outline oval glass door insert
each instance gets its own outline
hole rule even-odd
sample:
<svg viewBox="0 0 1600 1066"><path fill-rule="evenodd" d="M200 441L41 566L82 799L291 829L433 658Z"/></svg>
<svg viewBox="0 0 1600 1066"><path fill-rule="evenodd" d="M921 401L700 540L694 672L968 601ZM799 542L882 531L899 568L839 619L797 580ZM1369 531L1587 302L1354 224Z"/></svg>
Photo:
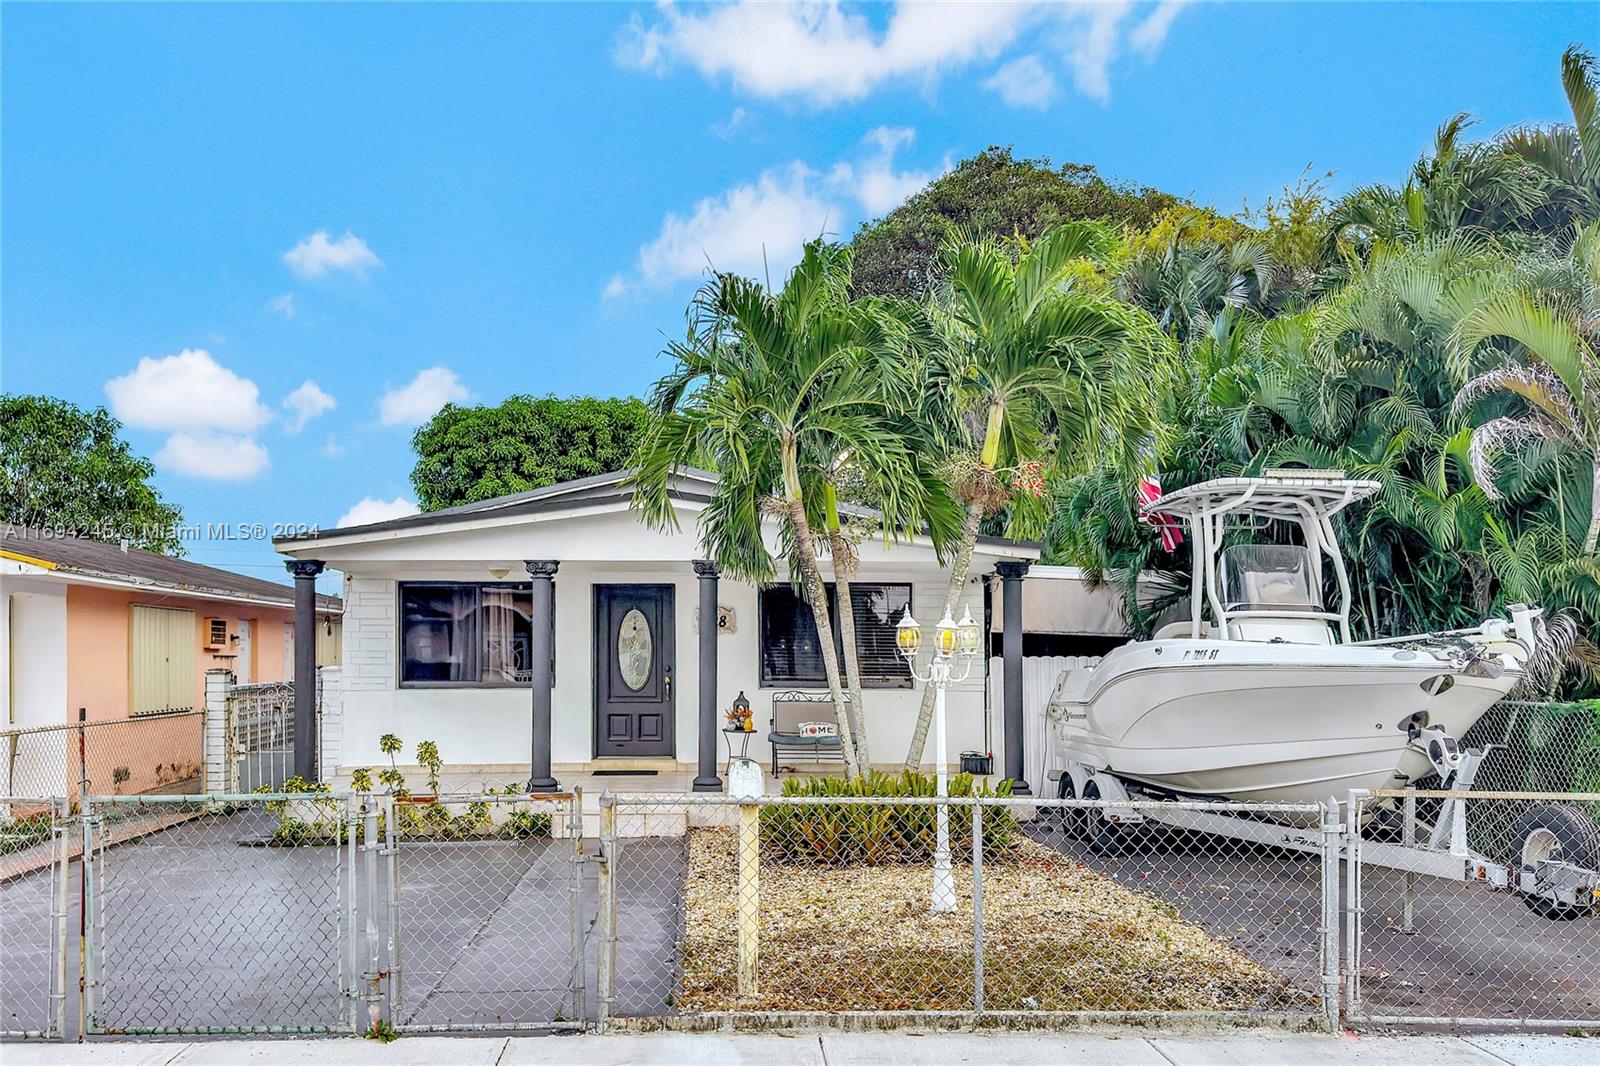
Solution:
<svg viewBox="0 0 1600 1066"><path fill-rule="evenodd" d="M632 691L639 691L645 686L651 675L653 649L649 622L637 608L627 612L620 625L617 642L617 652L619 671L624 682Z"/></svg>

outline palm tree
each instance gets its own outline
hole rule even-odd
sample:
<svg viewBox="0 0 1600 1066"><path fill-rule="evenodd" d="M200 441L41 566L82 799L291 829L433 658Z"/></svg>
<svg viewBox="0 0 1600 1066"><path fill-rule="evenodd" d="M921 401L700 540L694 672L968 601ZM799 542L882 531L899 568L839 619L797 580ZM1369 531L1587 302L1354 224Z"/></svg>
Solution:
<svg viewBox="0 0 1600 1066"><path fill-rule="evenodd" d="M954 553L944 611L954 614L967 581L982 520L1012 504L1012 531L1025 519L1038 520L1038 509L1012 493L1026 465L1041 461L1047 428L1062 442L1062 452L1089 454L1099 445L1124 443L1129 427L1139 425L1150 411L1153 385L1149 356L1165 344L1153 320L1144 312L1107 296L1082 292L1068 283L1070 272L1085 260L1103 261L1113 247L1109 232L1096 224L1074 223L1057 228L1035 242L968 241L946 248L947 290L927 315L934 346L932 357L943 387L928 389L928 397L941 408L926 415L929 425L943 427L950 481L966 512ZM934 692L926 687L905 764L908 771L919 767L932 716Z"/></svg>
<svg viewBox="0 0 1600 1066"><path fill-rule="evenodd" d="M1364 252L1381 243L1410 243L1427 238L1469 235L1511 251L1528 251L1571 236L1575 225L1600 219L1600 83L1593 55L1574 45L1564 53L1561 63L1562 84L1573 115L1573 123L1517 127L1483 142L1465 142L1463 135L1474 121L1466 114L1455 115L1438 128L1433 153L1418 160L1403 188L1376 185L1360 188L1345 196L1330 213L1330 239L1337 243L1349 241Z"/></svg>
<svg viewBox="0 0 1600 1066"><path fill-rule="evenodd" d="M1495 293L1463 315L1455 332L1457 359L1467 361L1484 341L1514 341L1512 351L1498 351L1500 363L1474 377L1461 388L1453 407L1462 415L1487 396L1509 393L1521 401L1515 408L1477 426L1472 435L1471 460L1478 482L1492 498L1501 498L1497 460L1504 452L1532 442L1546 442L1578 454L1588 463L1591 482L1589 518L1581 549L1585 556L1593 556L1600 541L1600 355L1595 342L1600 321L1600 222L1580 228L1568 258L1577 284L1567 293L1516 288Z"/></svg>
<svg viewBox="0 0 1600 1066"><path fill-rule="evenodd" d="M708 554L732 575L753 581L770 580L777 569L762 527L766 516L779 519L781 549L812 613L848 773L854 776L866 771L866 739L844 696L825 587L817 557L818 523L824 513L823 486L838 466L841 442L849 442L851 467L863 471L877 494L886 530L897 530L921 513L930 478L920 467L914 451L896 433L884 399L885 361L897 332L875 305L849 302L849 250L814 241L777 295L747 279L725 274L709 280L693 302L687 339L667 347L675 366L653 389L650 418L638 449L633 498L649 525L668 529L677 523L667 490L679 469L698 464L718 471L719 484L701 517L701 535Z"/></svg>

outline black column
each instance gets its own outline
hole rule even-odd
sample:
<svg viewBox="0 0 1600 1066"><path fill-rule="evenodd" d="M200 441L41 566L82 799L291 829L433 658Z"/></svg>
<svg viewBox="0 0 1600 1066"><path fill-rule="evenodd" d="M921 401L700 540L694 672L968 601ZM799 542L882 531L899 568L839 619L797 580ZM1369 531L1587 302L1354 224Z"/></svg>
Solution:
<svg viewBox="0 0 1600 1066"><path fill-rule="evenodd" d="M317 782L317 687L316 664L316 579L326 568L322 561L293 559L286 562L286 569L294 576L294 666L293 713L294 773L308 782Z"/></svg>
<svg viewBox="0 0 1600 1066"><path fill-rule="evenodd" d="M699 629L698 638L699 664L698 773L691 788L696 792L721 792L723 784L717 773L717 725L718 705L717 692L718 670L718 587L719 569L712 560L695 560L692 565L698 578L699 596Z"/></svg>
<svg viewBox="0 0 1600 1066"><path fill-rule="evenodd" d="M1022 608L1023 579L1030 566L1027 561L998 562L996 569L1003 581L1002 629L1003 681L1003 732L1005 747L1005 774L1014 795L1031 795L1031 789L1023 778L1024 766Z"/></svg>
<svg viewBox="0 0 1600 1066"><path fill-rule="evenodd" d="M530 793L553 792L560 788L551 774L552 696L553 626L551 622L554 605L553 578L560 564L553 560L531 560L525 562L525 567L532 580L531 681L532 719Z"/></svg>

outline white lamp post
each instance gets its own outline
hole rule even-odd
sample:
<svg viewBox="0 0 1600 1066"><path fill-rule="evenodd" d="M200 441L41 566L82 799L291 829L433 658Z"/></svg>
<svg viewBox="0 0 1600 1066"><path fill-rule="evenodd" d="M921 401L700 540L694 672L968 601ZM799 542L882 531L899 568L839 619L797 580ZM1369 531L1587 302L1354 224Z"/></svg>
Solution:
<svg viewBox="0 0 1600 1066"><path fill-rule="evenodd" d="M963 681L970 675L973 661L979 649L981 632L968 607L959 623L955 622L947 611L936 627L932 658L926 675L916 672L915 659L921 644L921 628L908 610L896 627L897 647L907 660L916 679L935 686L935 731L937 796L943 799L948 797L946 722L946 688L949 683ZM931 906L933 913L951 912L957 907L951 866L948 805L941 803L936 808L936 841ZM962 661L960 673L954 673L953 664L958 655Z"/></svg>

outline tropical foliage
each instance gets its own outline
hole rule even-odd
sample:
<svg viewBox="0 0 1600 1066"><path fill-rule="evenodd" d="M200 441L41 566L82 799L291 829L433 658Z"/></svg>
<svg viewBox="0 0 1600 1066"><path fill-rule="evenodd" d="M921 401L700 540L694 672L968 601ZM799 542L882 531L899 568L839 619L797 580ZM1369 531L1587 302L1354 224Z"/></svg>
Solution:
<svg viewBox="0 0 1600 1066"><path fill-rule="evenodd" d="M1088 169L1055 169L992 148L859 233L848 248L815 243L778 292L741 277L712 277L691 306L686 339L667 348L674 367L656 386L641 443L636 501L649 521L670 525L673 475L687 465L715 468L722 480L699 528L706 552L736 576L762 581L787 570L824 633L830 632L825 566L845 598L861 537L928 534L951 570L946 609L956 609L979 531L1046 537L1046 561L1077 564L1122 589L1134 630L1149 632L1187 589L1188 548L1168 552L1134 508L1138 483L1157 473L1168 490L1200 480L1299 464L1381 481L1381 494L1341 518L1355 584L1353 626L1359 638L1473 625L1519 601L1546 607L1546 643L1536 681L1546 692L1593 685L1600 629L1600 97L1593 58L1574 47L1560 69L1573 121L1469 141L1466 117L1450 118L1401 186L1370 186L1333 200L1322 181L1303 176L1257 210L1231 217L1148 190L1110 184ZM869 767L856 669L821 648L853 788L866 786ZM932 702L926 699L905 765L919 765ZM867 519L849 501L871 503L882 515Z"/></svg>
<svg viewBox="0 0 1600 1066"><path fill-rule="evenodd" d="M1462 115L1447 121L1402 188L1371 186L1319 207L1317 185L1291 190L1253 235L1212 227L1195 240L1179 225L1154 249L1146 236L1118 282L1122 295L1149 308L1182 349L1181 367L1160 401L1162 487L1285 465L1335 468L1384 482L1383 494L1345 518L1359 636L1382 635L1472 624L1513 602L1539 603L1550 613L1550 634L1566 653L1566 682L1580 687L1596 658L1591 641L1600 612L1600 359L1595 346L1600 310L1600 141L1594 62L1574 48L1561 63L1573 124L1513 130L1485 142L1467 143ZM1134 513L1134 482L1149 471L1106 461L1053 485L1052 559L1080 564L1121 587L1137 629L1150 630L1187 580L1187 552L1165 553Z"/></svg>
<svg viewBox="0 0 1600 1066"><path fill-rule="evenodd" d="M778 293L740 276L718 275L704 286L692 307L686 339L667 348L674 368L657 383L650 402L652 415L639 449L634 499L648 521L659 527L676 523L670 495L673 479L685 466L711 467L721 475L712 500L702 515L700 534L710 557L734 576L767 581L777 573L775 552L782 555L822 634L833 632L818 550L830 548L843 614L849 614L850 547L844 540L835 484L844 466L879 506L884 536L927 529L941 542L948 537L956 513L934 471L924 462L920 424L906 416L917 386L908 324L877 301L850 299L850 251L814 242ZM819 643L846 764L853 776L869 768L860 698L846 701L840 663L831 640ZM771 544L762 526L765 518L776 519L782 537Z"/></svg>

